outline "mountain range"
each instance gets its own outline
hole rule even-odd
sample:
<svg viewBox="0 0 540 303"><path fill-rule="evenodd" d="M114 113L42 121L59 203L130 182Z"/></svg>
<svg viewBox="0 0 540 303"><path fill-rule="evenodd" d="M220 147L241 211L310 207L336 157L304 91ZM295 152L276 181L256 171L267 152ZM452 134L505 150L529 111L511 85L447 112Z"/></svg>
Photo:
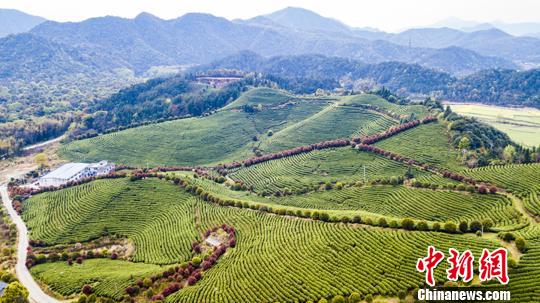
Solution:
<svg viewBox="0 0 540 303"><path fill-rule="evenodd" d="M67 22L63 23L51 21L43 22L32 29L29 33L38 37L47 39L57 47L65 47L68 54L74 50L80 53L82 58L93 58L94 62L89 66L114 68L121 67L128 68L140 74L155 66L164 66L184 64L201 64L245 50L249 50L265 56L310 54L310 53L349 58L371 63L394 61L419 64L423 66L458 75L467 75L481 70L494 68L513 69L518 67L511 56L504 58L494 56L486 51L484 55L473 49L465 49L466 43L459 45L441 42L434 46L426 43L419 43L415 46L404 45L403 39L369 29L351 28L336 20L323 17L307 10L296 8L288 8L274 13L246 20L230 20L206 14L192 13L170 20L164 20L145 12L132 19L108 16L89 19L81 22ZM21 36L8 39L0 39L0 43L5 51L9 51L7 44L14 44L13 40L21 39L17 46L29 41L28 37ZM49 57L40 52L42 59L54 58L54 52ZM527 54L527 58L534 58L534 48ZM27 54L31 56L33 44L29 44ZM534 46L538 40L534 39L529 45ZM24 62L34 60L21 57ZM366 35L376 35L375 39Z"/></svg>

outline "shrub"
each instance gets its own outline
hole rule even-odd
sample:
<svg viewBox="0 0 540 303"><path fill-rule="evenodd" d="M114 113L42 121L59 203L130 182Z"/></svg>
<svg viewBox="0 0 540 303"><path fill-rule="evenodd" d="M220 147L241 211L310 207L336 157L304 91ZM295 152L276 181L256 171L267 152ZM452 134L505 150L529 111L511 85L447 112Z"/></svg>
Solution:
<svg viewBox="0 0 540 303"><path fill-rule="evenodd" d="M373 296L371 294L367 294L369 295L366 295L365 300L366 302L371 303L373 302Z"/></svg>
<svg viewBox="0 0 540 303"><path fill-rule="evenodd" d="M398 293L398 298L402 300L406 298L407 293L404 290L400 290Z"/></svg>
<svg viewBox="0 0 540 303"><path fill-rule="evenodd" d="M439 222L435 222L433 225L432 229L435 231L439 231L441 230L441 226Z"/></svg>
<svg viewBox="0 0 540 303"><path fill-rule="evenodd" d="M510 232L505 232L507 233L504 233L502 238L503 238L504 241L509 242L515 239L515 238L514 234Z"/></svg>
<svg viewBox="0 0 540 303"><path fill-rule="evenodd" d="M361 297L359 293L355 292L353 292L348 298L348 303L356 303L361 301Z"/></svg>
<svg viewBox="0 0 540 303"><path fill-rule="evenodd" d="M321 212L320 215L320 220L324 221L326 221L324 222L329 221L330 218L328 213L324 212Z"/></svg>
<svg viewBox="0 0 540 303"><path fill-rule="evenodd" d="M97 299L97 298L95 294L90 294L92 295L88 296L87 301L87 303L96 303Z"/></svg>
<svg viewBox="0 0 540 303"><path fill-rule="evenodd" d="M429 227L426 221L420 221L417 225L417 229L420 231L426 231L430 228Z"/></svg>
<svg viewBox="0 0 540 303"><path fill-rule="evenodd" d="M382 218L379 218L378 222L378 226L383 227L388 227L388 225L387 221L384 217L380 217Z"/></svg>
<svg viewBox="0 0 540 303"><path fill-rule="evenodd" d="M86 303L87 301L87 296L83 294L84 295L81 295L77 301L77 303Z"/></svg>
<svg viewBox="0 0 540 303"><path fill-rule="evenodd" d="M527 249L527 244L524 238L522 237L517 237L515 241L516 246L522 253L526 251Z"/></svg>
<svg viewBox="0 0 540 303"><path fill-rule="evenodd" d="M396 220L392 220L389 224L389 227L394 228L398 228L399 226Z"/></svg>
<svg viewBox="0 0 540 303"><path fill-rule="evenodd" d="M415 226L415 224L413 220L409 218L406 218L402 220L402 228L406 229L407 230L413 230Z"/></svg>
<svg viewBox="0 0 540 303"><path fill-rule="evenodd" d="M493 186L492 185L489 189L489 192L493 194L497 193L497 187Z"/></svg>
<svg viewBox="0 0 540 303"><path fill-rule="evenodd" d="M198 267L200 265L202 261L200 257L198 256L197 256L193 258L192 261L193 265L196 267Z"/></svg>
<svg viewBox="0 0 540 303"><path fill-rule="evenodd" d="M489 220L491 219L487 219L483 221L482 220L482 224L484 228L484 231L487 231L491 229L492 226L493 228L493 221Z"/></svg>
<svg viewBox="0 0 540 303"><path fill-rule="evenodd" d="M485 194L489 191L488 190L484 185L482 185L478 188L478 192L481 194Z"/></svg>
<svg viewBox="0 0 540 303"><path fill-rule="evenodd" d="M447 232L451 233L455 233L457 229L457 227L455 223L451 222L446 222L444 226L444 230Z"/></svg>
<svg viewBox="0 0 540 303"><path fill-rule="evenodd" d="M472 221L470 225L470 230L473 232L480 231L482 228L482 223L478 221Z"/></svg>
<svg viewBox="0 0 540 303"><path fill-rule="evenodd" d="M361 223L362 221L360 216L356 215L352 218L352 222L355 223Z"/></svg>
<svg viewBox="0 0 540 303"><path fill-rule="evenodd" d="M83 294L88 296L89 295L93 293L94 291L92 286L87 284L82 287L81 291Z"/></svg>
<svg viewBox="0 0 540 303"><path fill-rule="evenodd" d="M341 218L341 222L344 223L348 223L350 222L350 218L346 216L344 216Z"/></svg>
<svg viewBox="0 0 540 303"><path fill-rule="evenodd" d="M332 303L345 303L345 301L344 297L340 295L336 295L332 300Z"/></svg>
<svg viewBox="0 0 540 303"><path fill-rule="evenodd" d="M463 221L459 223L459 229L462 233L466 233L468 230L468 222L464 221Z"/></svg>

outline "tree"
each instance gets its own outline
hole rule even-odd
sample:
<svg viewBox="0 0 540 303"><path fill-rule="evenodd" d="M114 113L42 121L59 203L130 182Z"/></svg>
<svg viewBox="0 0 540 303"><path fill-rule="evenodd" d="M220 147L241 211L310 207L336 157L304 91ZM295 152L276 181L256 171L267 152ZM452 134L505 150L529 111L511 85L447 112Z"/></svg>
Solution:
<svg viewBox="0 0 540 303"><path fill-rule="evenodd" d="M81 295L77 301L77 303L86 303L87 301L87 296L83 294L84 295Z"/></svg>
<svg viewBox="0 0 540 303"><path fill-rule="evenodd" d="M462 150L466 150L470 149L470 145L471 146L469 138L465 136L463 136L460 140L458 146L459 149Z"/></svg>
<svg viewBox="0 0 540 303"><path fill-rule="evenodd" d="M39 153L34 156L34 162L38 165L39 169L43 169L44 167L48 167L49 164L47 155L44 153Z"/></svg>
<svg viewBox="0 0 540 303"><path fill-rule="evenodd" d="M503 153L503 158L506 162L511 163L514 161L516 153L516 150L514 146L512 145L508 145L504 148Z"/></svg>
<svg viewBox="0 0 540 303"><path fill-rule="evenodd" d="M387 221L384 217L380 217L382 218L379 218L378 222L378 226L383 227L387 227L388 225Z"/></svg>
<svg viewBox="0 0 540 303"><path fill-rule="evenodd" d="M345 301L344 297L340 295L336 295L332 300L332 303L345 303Z"/></svg>
<svg viewBox="0 0 540 303"><path fill-rule="evenodd" d="M452 111L449 105L447 105L445 110L444 113L444 118L447 118L452 112Z"/></svg>
<svg viewBox="0 0 540 303"><path fill-rule="evenodd" d="M527 147L525 150L524 148L523 154L523 158L522 162L525 163L530 163L531 161L531 153L529 149Z"/></svg>
<svg viewBox="0 0 540 303"><path fill-rule="evenodd" d="M27 289L18 282L17 281L10 283L5 289L2 297L1 298L1 302L4 303L25 303L29 302L28 297L29 293Z"/></svg>

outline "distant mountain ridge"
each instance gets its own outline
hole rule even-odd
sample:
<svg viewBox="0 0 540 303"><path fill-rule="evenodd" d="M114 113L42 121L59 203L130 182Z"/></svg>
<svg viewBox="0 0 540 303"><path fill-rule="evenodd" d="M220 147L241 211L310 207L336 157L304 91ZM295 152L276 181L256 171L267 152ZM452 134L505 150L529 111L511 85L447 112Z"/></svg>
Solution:
<svg viewBox="0 0 540 303"><path fill-rule="evenodd" d="M119 59L125 66L140 73L155 65L194 64L207 63L219 58L245 50L250 50L265 56L310 54L310 53L351 58L369 62L399 61L409 63L417 63L432 68L457 74L469 74L483 69L498 68L517 68L512 62L500 58L478 55L468 50L453 48L444 50L400 45L386 41L365 39L356 35L355 31L332 19L325 18L303 9L289 8L262 17L243 21L232 21L206 14L190 13L172 20L164 20L146 13L141 14L132 20L116 17L106 17L94 18L75 23L44 22L30 32L56 42L94 53L104 52ZM451 61L446 58L460 58L462 62ZM331 31L323 31L326 27Z"/></svg>
<svg viewBox="0 0 540 303"><path fill-rule="evenodd" d="M41 17L30 15L20 11L12 9L4 9L0 8L0 38L13 34L23 33L28 31L37 25L46 21L46 19Z"/></svg>
<svg viewBox="0 0 540 303"><path fill-rule="evenodd" d="M414 65L397 62L386 62L374 64L367 64L355 60L317 55L283 56L264 58L251 52L243 52L238 54L218 60L208 65L197 67L195 71L219 69L237 69L245 71L254 71L270 74L287 79L303 78L316 80L322 83L334 84L334 87L325 87L331 89L343 86L349 89L367 90L383 86L404 95L416 94L431 95L456 101L470 101L515 106L527 106L540 108L540 68L521 72L509 70L487 70L476 73L463 78L457 78L447 73L425 68L419 65Z"/></svg>

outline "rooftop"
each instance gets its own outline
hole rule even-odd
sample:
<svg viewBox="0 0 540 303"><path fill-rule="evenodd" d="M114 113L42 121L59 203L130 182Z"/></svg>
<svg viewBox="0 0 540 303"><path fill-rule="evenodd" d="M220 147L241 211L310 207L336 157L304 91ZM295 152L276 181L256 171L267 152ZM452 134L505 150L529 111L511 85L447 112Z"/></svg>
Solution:
<svg viewBox="0 0 540 303"><path fill-rule="evenodd" d="M5 289L8 285L6 282L0 281L0 295L3 295L3 293Z"/></svg>
<svg viewBox="0 0 540 303"><path fill-rule="evenodd" d="M42 177L43 178L65 179L68 179L72 177L90 165L91 164L81 163L67 163L58 168Z"/></svg>

